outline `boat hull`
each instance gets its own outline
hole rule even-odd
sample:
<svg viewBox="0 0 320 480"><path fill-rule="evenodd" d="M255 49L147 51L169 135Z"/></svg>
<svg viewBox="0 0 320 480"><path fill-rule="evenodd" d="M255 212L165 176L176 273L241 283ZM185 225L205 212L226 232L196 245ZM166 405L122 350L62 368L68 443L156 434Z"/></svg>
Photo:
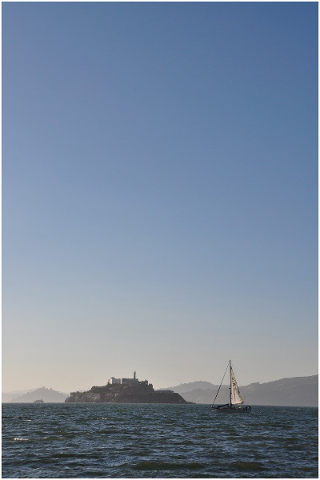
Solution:
<svg viewBox="0 0 320 480"><path fill-rule="evenodd" d="M220 412L227 413L249 413L251 412L251 408L250 406L238 405L240 406L221 405L223 406L212 407L216 410Z"/></svg>

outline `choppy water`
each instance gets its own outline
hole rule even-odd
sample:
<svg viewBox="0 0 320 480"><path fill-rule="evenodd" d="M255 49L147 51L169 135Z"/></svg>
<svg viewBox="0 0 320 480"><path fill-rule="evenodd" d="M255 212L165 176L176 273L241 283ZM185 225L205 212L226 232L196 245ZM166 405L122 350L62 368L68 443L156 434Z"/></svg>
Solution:
<svg viewBox="0 0 320 480"><path fill-rule="evenodd" d="M88 404L3 404L2 477L7 478L37 477L62 478L95 478L102 477L129 478L146 477L192 478L199 477L219 478L276 477L280 478L299 477L318 477L318 408L253 407L251 414L225 414L214 411L205 405L144 405Z"/></svg>

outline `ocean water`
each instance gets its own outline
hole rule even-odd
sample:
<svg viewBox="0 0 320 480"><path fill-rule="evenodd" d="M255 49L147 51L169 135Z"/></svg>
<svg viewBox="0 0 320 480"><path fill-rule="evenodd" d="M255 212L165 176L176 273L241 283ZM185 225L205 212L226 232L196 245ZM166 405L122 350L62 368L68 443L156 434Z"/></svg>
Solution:
<svg viewBox="0 0 320 480"><path fill-rule="evenodd" d="M318 478L318 408L253 407L251 413L227 414L213 410L207 405L54 404L3 404L2 438L2 478L9 478L140 478L202 478L254 478L272 477L283 478Z"/></svg>

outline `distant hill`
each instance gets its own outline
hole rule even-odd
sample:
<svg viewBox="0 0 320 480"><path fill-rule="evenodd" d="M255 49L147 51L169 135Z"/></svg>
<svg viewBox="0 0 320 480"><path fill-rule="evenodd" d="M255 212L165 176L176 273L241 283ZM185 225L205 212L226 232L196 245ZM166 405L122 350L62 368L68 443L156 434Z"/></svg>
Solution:
<svg viewBox="0 0 320 480"><path fill-rule="evenodd" d="M253 405L301 406L318 406L318 375L312 375L314 376L286 378L280 380L264 383L253 383L247 386L240 386L240 392L245 399L246 403ZM178 393L189 402L205 404L212 404L219 386L214 385L209 382L191 382L186 384L170 387L170 389ZM222 385L218 398L215 403L227 403L229 396L229 387Z"/></svg>
<svg viewBox="0 0 320 480"><path fill-rule="evenodd" d="M196 382L191 382L178 385L179 386L169 387L170 390L174 390L175 392L180 394L192 391L197 389L204 390L214 390L218 388L218 387L207 381L194 381Z"/></svg>
<svg viewBox="0 0 320 480"><path fill-rule="evenodd" d="M313 375L315 376L303 377L286 378L271 382L265 383L254 383L242 388L241 391L245 395L247 402L252 404L267 405L292 406L318 406L318 375Z"/></svg>
<svg viewBox="0 0 320 480"><path fill-rule="evenodd" d="M68 396L67 394L43 387L33 390L28 392L21 395L13 395L12 397L10 393L2 393L2 401L6 403L31 403L37 400L42 400L46 403L58 403L65 402L65 400Z"/></svg>
<svg viewBox="0 0 320 480"><path fill-rule="evenodd" d="M2 402L4 403L11 402L13 398L15 398L28 392L28 390L15 390L17 391L7 392L2 392Z"/></svg>
<svg viewBox="0 0 320 480"><path fill-rule="evenodd" d="M318 406L318 375L312 375L314 376L286 378L275 381L260 384L259 382L244 386L240 386L240 390L245 399L246 403L253 405L303 406ZM161 390L172 390L176 393L178 393L188 402L192 402L202 404L212 404L219 386L206 381L197 381L169 387ZM45 402L52 403L64 402L69 395L43 387L29 392L23 391L17 391L9 393L2 393L2 402L25 403L30 403L41 399ZM217 403L227 403L229 396L229 388L223 384L216 402Z"/></svg>

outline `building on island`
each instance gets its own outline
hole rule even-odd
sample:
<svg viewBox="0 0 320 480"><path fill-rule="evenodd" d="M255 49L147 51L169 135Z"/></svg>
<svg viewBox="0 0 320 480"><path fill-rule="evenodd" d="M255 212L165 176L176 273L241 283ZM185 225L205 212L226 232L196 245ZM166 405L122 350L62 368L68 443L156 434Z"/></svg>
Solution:
<svg viewBox="0 0 320 480"><path fill-rule="evenodd" d="M119 378L112 377L108 379L108 384L114 385L115 384L121 384L121 379Z"/></svg>
<svg viewBox="0 0 320 480"><path fill-rule="evenodd" d="M70 396L66 400L67 403L155 403L184 404L189 403L179 395L179 394L169 390L159 391L155 391L152 384L147 381L149 380L139 381L134 371L133 378L118 378L112 377L108 379L107 385L101 386L93 386L89 391L81 392L71 392Z"/></svg>
<svg viewBox="0 0 320 480"><path fill-rule="evenodd" d="M115 385L115 384L130 385L141 383L145 383L148 384L148 381L146 380L143 382L139 382L139 381L136 377L136 371L134 371L133 378L118 378L112 377L108 379L108 384Z"/></svg>

